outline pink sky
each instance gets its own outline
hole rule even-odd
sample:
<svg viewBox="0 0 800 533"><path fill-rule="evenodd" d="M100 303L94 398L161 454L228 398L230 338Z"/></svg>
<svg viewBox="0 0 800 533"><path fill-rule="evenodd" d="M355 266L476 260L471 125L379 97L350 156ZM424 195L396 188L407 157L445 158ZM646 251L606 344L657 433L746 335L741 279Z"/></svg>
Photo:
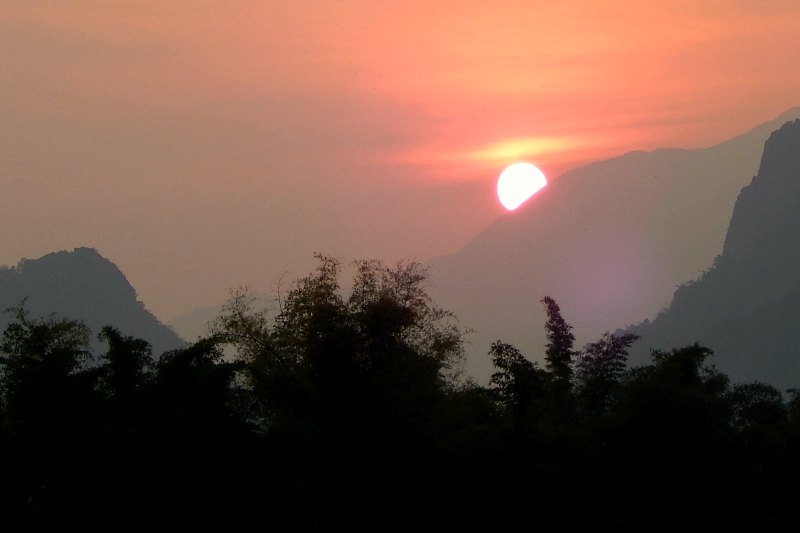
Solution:
<svg viewBox="0 0 800 533"><path fill-rule="evenodd" d="M124 271L147 306L163 319L225 299L228 288L243 284L271 291L284 271L291 278L306 273L315 250L349 258L424 259L454 251L504 212L494 196L495 179L505 165L521 159L538 164L551 179L583 162L659 147L705 147L725 140L800 104L800 5L795 1L538 2L212 1L113 1L35 2L11 0L0 4L0 165L4 186L0 201L0 264L15 264L19 259L83 245L95 247Z"/></svg>

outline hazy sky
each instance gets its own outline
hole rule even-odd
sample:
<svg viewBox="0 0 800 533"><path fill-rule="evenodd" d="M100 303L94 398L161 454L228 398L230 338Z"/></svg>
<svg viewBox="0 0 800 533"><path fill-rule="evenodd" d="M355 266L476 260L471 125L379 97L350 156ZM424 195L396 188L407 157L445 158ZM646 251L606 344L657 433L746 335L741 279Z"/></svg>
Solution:
<svg viewBox="0 0 800 533"><path fill-rule="evenodd" d="M0 0L0 265L78 246L93 246L122 269L148 307L165 321L195 307L224 301L228 288L243 284L272 291L284 271L290 280L308 271L315 250L344 258L425 259L454 251L504 212L494 196L495 179L505 165L518 160L534 161L551 179L573 166L634 150L670 146L693 148L716 144L800 104L800 5L798 1L518 1L326 1L77 0L69 1Z"/></svg>

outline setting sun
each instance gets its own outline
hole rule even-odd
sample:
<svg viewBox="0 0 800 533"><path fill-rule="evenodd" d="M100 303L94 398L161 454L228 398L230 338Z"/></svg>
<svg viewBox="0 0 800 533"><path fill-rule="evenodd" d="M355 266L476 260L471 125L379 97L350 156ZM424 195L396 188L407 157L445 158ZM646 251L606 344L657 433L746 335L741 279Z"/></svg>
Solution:
<svg viewBox="0 0 800 533"><path fill-rule="evenodd" d="M519 162L509 166L500 174L497 184L497 192L499 200L504 207L508 210L515 210L540 189L546 185L547 181L542 171L532 164L523 162Z"/></svg>

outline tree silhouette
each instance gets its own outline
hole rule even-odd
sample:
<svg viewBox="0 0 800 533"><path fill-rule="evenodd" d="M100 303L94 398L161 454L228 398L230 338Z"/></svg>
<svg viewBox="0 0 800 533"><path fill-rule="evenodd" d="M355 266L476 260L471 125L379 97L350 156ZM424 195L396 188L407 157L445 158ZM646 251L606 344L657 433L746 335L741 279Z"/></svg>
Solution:
<svg viewBox="0 0 800 533"><path fill-rule="evenodd" d="M93 441L95 422L94 395L95 375L88 367L90 360L89 345L90 331L82 322L58 317L33 318L23 306L11 308L15 318L6 328L0 341L2 372L0 376L5 422L10 432L4 472L5 482L16 489L7 501L8 511L3 517L11 530L21 523L26 528L46 529L53 526L58 516L65 520L84 488L79 465L86 464L86 451Z"/></svg>
<svg viewBox="0 0 800 533"><path fill-rule="evenodd" d="M704 346L696 344L668 351L654 351L652 365L632 369L619 393L619 400L614 413L615 423L610 432L608 443L611 464L616 464L615 480L620 487L639 487L635 490L625 489L632 503L632 512L628 518L631 523L651 523L653 514L669 504L670 512L659 524L660 530L674 530L678 528L698 529L710 516L702 508L680 502L700 501L708 496L704 487L715 486L718 492L714 498L733 497L731 488L737 486L733 481L731 465L733 435L730 429L731 412L727 400L728 378L705 363L713 352Z"/></svg>
<svg viewBox="0 0 800 533"><path fill-rule="evenodd" d="M3 365L0 383L7 414L15 424L19 424L26 430L46 430L64 425L77 407L73 402L81 396L76 389L82 385L79 371L85 368L90 358L89 348L90 331L82 322L52 316L41 319L32 318L27 310L22 307L12 309L15 320L8 325L0 341L0 361Z"/></svg>
<svg viewBox="0 0 800 533"><path fill-rule="evenodd" d="M628 349L632 343L639 339L638 335L627 333L619 335L606 332L599 340L586 346L585 350L577 356L576 376L583 409L587 415L594 416L606 413L610 406L612 395L624 377L626 372Z"/></svg>
<svg viewBox="0 0 800 533"><path fill-rule="evenodd" d="M339 260L320 255L318 269L295 283L273 311L255 309L255 300L244 288L234 292L207 337L154 359L149 343L106 326L98 336L108 347L95 361L88 350L89 331L81 322L51 317L34 319L20 307L0 340L0 451L7 459L0 485L5 530L119 529L208 527L212 519L232 529L248 528L255 520L275 530L409 528L424 522L434 528L512 527L530 518L531 501L537 504L537 524L629 531L781 531L797 529L795 498L800 490L800 394L790 390L788 402L778 389L763 383L732 383L709 363L713 351L698 344L653 353L651 364L629 369L626 354L636 335L607 333L581 351L573 349L574 337L555 300L545 296L547 342L544 370L513 346L497 340L488 351L495 369L486 387L459 376L463 338L453 315L436 307L425 290L426 270L416 263L357 262L351 291L341 290ZM715 501L738 509L735 514L718 511Z"/></svg>
<svg viewBox="0 0 800 533"><path fill-rule="evenodd" d="M145 340L123 335L115 327L105 326L98 336L99 339L108 342L107 352L101 357L102 364L98 386L102 395L118 410L125 411L132 408L137 396L150 379L150 375L153 365L151 345ZM115 416L121 416L122 412L117 412Z"/></svg>
<svg viewBox="0 0 800 533"><path fill-rule="evenodd" d="M399 264L391 268L378 261L356 262L356 275L349 297L341 293L339 281L341 266L335 258L318 255L319 266L315 272L298 280L281 302L277 315L271 322L266 313L253 309L252 300L246 293L235 294L214 326L214 333L235 347L239 357L247 366L247 382L260 406L259 412L264 421L305 419L317 423L350 415L410 396L425 389L438 391L456 373L463 359L461 334L455 325L453 315L434 307L424 288L426 273L418 263ZM400 405L395 402L394 413L400 412Z"/></svg>
<svg viewBox="0 0 800 533"><path fill-rule="evenodd" d="M415 261L388 266L377 260L355 262L355 276L349 294L340 289L341 264L334 258L318 254L318 269L297 281L280 300L275 316L253 308L253 299L244 291L235 294L213 327L214 336L232 345L243 365L243 376L250 407L251 418L275 442L300 442L314 450L294 464L306 489L315 493L316 510L305 515L312 521L326 513L329 523L343 522L348 500L363 501L362 515L390 512L433 464L437 443L444 438L439 429L463 359L462 339L452 314L436 308L425 290L426 271Z"/></svg>
<svg viewBox="0 0 800 533"><path fill-rule="evenodd" d="M525 358L518 349L511 345L497 341L491 345L490 355L494 366L497 370L491 377L490 382L496 392L502 406L511 412L518 418L530 417L534 414L530 412L534 398L541 397L543 388L546 378L536 364Z"/></svg>
<svg viewBox="0 0 800 533"><path fill-rule="evenodd" d="M572 326L566 322L562 316L558 305L553 298L546 296L541 301L545 307L547 318L545 325L546 335L548 340L545 352L546 367L557 379L568 382L572 375L572 365L575 354L573 347L575 338L572 332Z"/></svg>

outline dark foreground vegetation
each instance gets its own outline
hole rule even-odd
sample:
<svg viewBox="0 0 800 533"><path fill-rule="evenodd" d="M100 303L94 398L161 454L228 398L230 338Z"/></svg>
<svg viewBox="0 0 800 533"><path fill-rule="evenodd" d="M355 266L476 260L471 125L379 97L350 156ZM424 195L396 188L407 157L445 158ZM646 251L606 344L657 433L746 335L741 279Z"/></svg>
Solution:
<svg viewBox="0 0 800 533"><path fill-rule="evenodd" d="M616 531L792 531L797 527L800 480L800 396L762 383L734 384L711 366L712 352L699 344L653 354L650 365L630 369L625 357L636 336L610 334L579 350L555 300L545 297L547 343L542 369L511 346L497 341L488 352L497 370L487 388L470 382L457 373L463 360L462 334L451 315L434 307L425 291L425 272L414 262L391 267L370 260L358 264L352 291L343 296L338 283L340 264L322 256L318 270L295 284L272 314L254 309L246 292L235 293L207 338L154 358L148 343L108 327L99 333L108 349L100 355L89 354L91 334L83 324L66 318L33 318L20 306L0 342L2 356L0 430L2 527L4 531L125 530L193 530L252 531L478 529L570 530L612 528Z"/></svg>

